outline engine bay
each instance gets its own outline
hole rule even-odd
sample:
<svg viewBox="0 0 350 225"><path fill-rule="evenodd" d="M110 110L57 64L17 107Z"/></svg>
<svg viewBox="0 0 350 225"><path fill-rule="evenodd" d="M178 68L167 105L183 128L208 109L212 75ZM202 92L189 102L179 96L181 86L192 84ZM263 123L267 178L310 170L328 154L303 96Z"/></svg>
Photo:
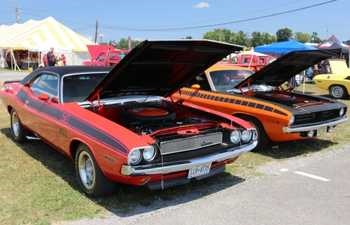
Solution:
<svg viewBox="0 0 350 225"><path fill-rule="evenodd" d="M205 117L203 113L199 114L194 110L177 103L172 103L165 100L160 101L142 102L130 102L119 104L105 105L96 109L91 108L90 110L95 112L108 119L120 124L136 133L143 135L151 134L159 130L163 129L203 123L209 123L218 124L213 118Z"/></svg>

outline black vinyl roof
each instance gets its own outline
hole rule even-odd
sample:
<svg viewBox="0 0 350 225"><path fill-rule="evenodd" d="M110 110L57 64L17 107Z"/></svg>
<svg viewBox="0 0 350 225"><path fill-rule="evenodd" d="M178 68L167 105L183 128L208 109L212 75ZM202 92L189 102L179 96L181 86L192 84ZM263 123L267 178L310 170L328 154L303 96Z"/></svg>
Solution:
<svg viewBox="0 0 350 225"><path fill-rule="evenodd" d="M110 71L112 67L94 66L60 66L54 67L56 66L52 67L46 67L40 68L34 71L24 78L23 77L22 84L26 83L31 80L38 75L43 72L47 72L54 73L61 77L67 74L78 73L97 72L108 72Z"/></svg>

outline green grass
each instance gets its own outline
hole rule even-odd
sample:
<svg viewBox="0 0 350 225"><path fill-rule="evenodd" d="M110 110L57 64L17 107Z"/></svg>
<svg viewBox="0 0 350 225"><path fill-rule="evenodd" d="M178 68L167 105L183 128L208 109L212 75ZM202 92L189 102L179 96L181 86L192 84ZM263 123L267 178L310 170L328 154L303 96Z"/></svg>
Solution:
<svg viewBox="0 0 350 225"><path fill-rule="evenodd" d="M150 191L144 188L138 188L127 186L120 187L113 196L96 199L90 199L80 192L76 184L72 163L46 145L39 141L34 141L19 145L13 142L9 137L9 117L2 106L0 112L0 178L1 182L0 189L0 225L25 224L47 224L57 221L106 216L109 211L120 216L126 216L152 210L170 205L191 201L235 185L252 176L261 175L255 170L259 166L275 160L281 160L311 154L318 151L328 151L347 143L350 137L350 126L349 122L338 127L334 132L318 140L312 140L284 143L268 147L262 152L253 152L243 155L233 164L226 167L226 173L204 180L163 191ZM312 85L308 85L306 90L323 94ZM350 101L344 101L349 107Z"/></svg>

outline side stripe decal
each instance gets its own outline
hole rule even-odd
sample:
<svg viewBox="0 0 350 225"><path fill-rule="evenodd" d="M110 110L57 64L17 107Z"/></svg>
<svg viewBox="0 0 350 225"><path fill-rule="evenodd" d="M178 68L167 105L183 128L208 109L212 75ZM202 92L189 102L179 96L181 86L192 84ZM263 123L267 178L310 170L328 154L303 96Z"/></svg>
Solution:
<svg viewBox="0 0 350 225"><path fill-rule="evenodd" d="M288 116L285 113L277 109L275 109L269 106L263 105L259 103L251 102L237 99L225 97L220 97L208 94L204 94L199 92L194 92L186 90L182 90L181 93L181 95L186 95L188 96L201 98L211 100L217 101L234 104L236 105L240 105L263 110L276 113L278 114Z"/></svg>
<svg viewBox="0 0 350 225"><path fill-rule="evenodd" d="M22 90L17 94L18 99L24 104L27 104L27 106L32 108L53 118L57 120L61 120L63 123L67 123L70 126L91 137L96 139L109 146L116 150L118 150L124 153L128 153L127 147L122 144L118 140L107 133L93 126L74 116L53 107L48 106L46 107L42 107L42 103L38 100L34 99L30 97Z"/></svg>

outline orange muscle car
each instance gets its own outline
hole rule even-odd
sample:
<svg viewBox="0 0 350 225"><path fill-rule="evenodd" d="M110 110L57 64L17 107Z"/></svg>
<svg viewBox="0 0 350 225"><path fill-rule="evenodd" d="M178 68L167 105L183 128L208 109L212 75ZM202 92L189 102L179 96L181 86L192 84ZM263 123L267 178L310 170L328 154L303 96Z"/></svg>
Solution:
<svg viewBox="0 0 350 225"><path fill-rule="evenodd" d="M317 50L312 51L302 51L290 53L278 59L254 74L246 69L232 65L227 65L217 64L208 69L204 74L200 74L188 83L188 87L184 87L172 95L173 100L179 100L196 104L213 109L242 118L251 122L256 126L259 134L260 147L269 140L276 142L288 141L311 137L316 137L321 131L328 132L338 124L343 122L347 119L346 114L347 109L345 105L339 102L325 98L307 95L286 88L284 84L292 77L309 67L319 62L332 56L332 51Z"/></svg>

